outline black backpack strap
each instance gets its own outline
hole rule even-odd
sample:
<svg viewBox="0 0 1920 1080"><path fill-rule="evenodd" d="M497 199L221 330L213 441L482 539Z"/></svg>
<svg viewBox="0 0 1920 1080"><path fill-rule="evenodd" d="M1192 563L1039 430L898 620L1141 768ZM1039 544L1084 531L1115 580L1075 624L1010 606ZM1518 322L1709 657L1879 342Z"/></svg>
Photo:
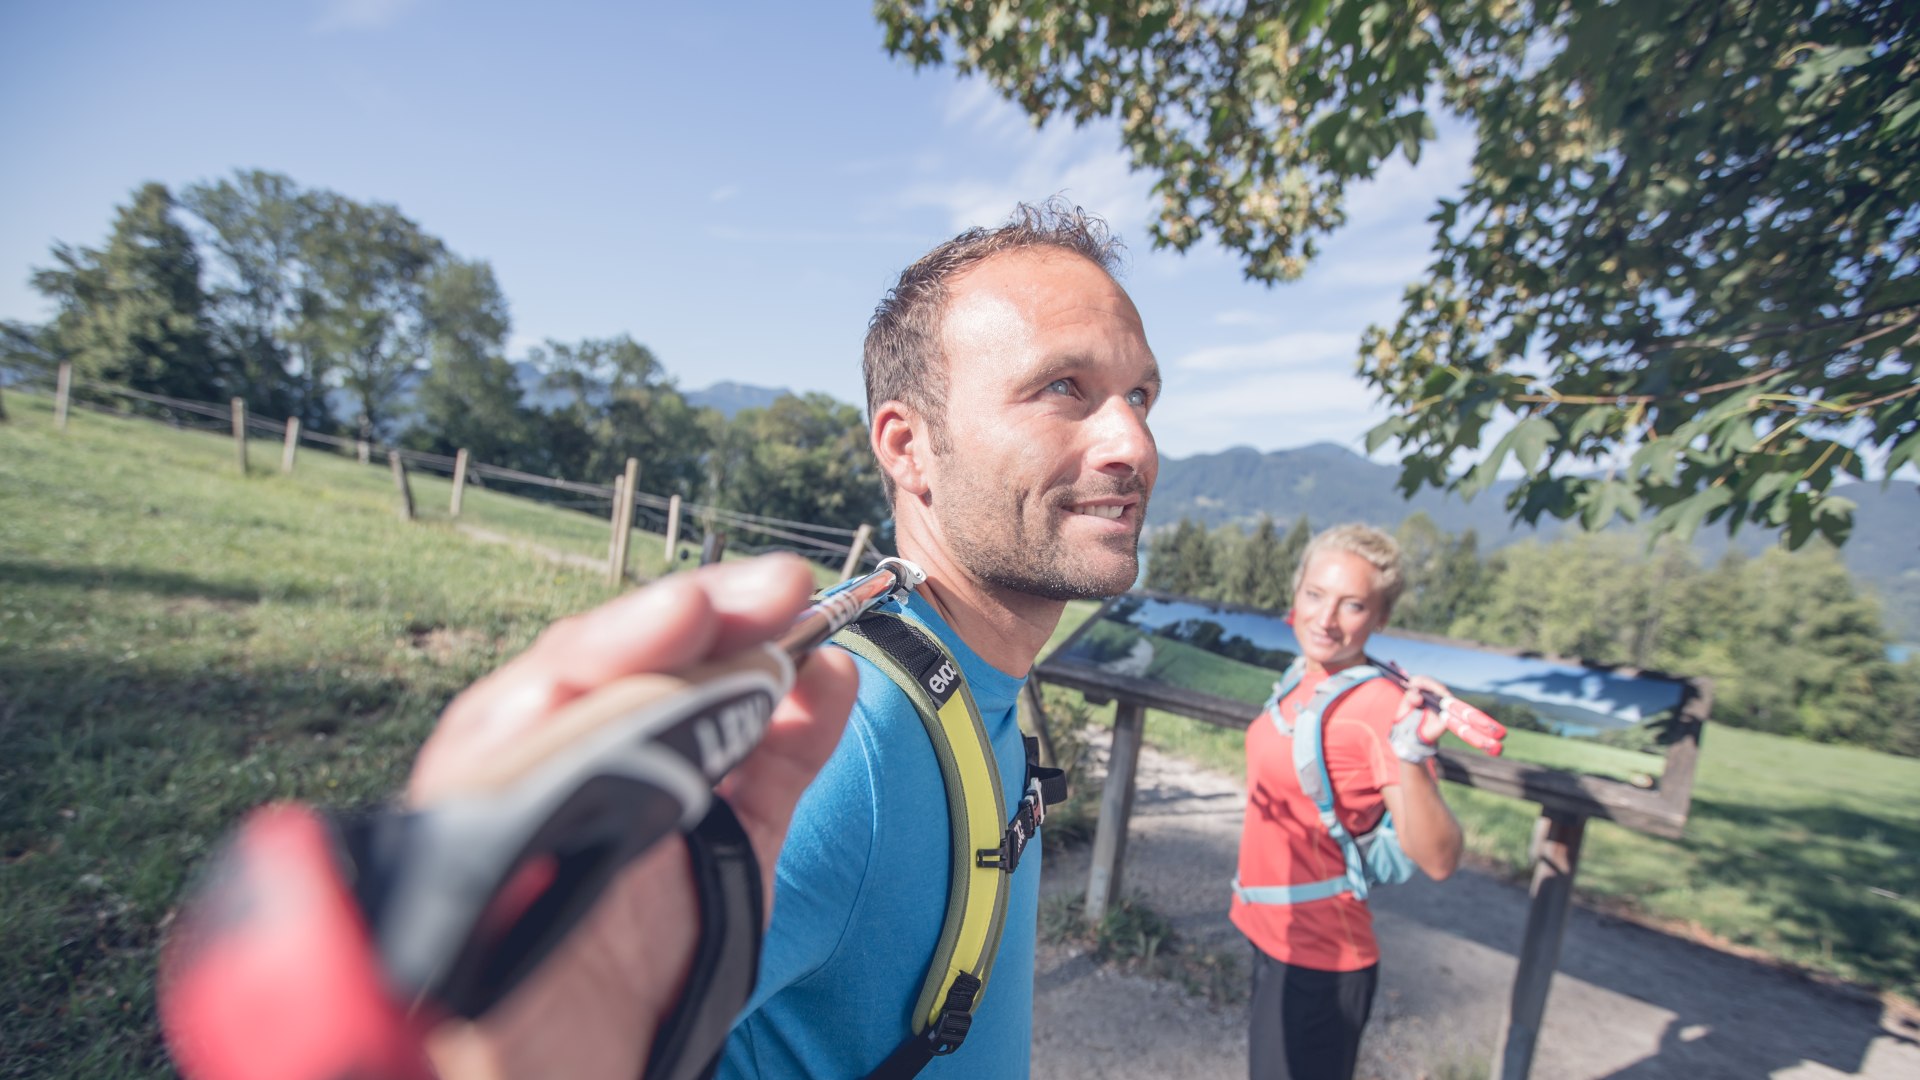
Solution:
<svg viewBox="0 0 1920 1080"><path fill-rule="evenodd" d="M725 799L715 797L704 819L685 835L697 888L700 911L700 937L686 987L675 1011L660 1027L642 1080L705 1080L716 1071L729 1031L756 984L764 919L764 893L758 863L747 835Z"/></svg>
<svg viewBox="0 0 1920 1080"><path fill-rule="evenodd" d="M877 612L867 615L833 640L876 666L907 695L924 725L939 763L946 792L950 827L950 887L942 932L920 994L909 1014L909 1035L869 1077L873 1080L903 1080L918 1073L932 1057L957 1050L966 1036L996 957L1010 889L1008 879L1028 836L1008 822L997 760L959 666L936 639L912 622L891 614Z"/></svg>

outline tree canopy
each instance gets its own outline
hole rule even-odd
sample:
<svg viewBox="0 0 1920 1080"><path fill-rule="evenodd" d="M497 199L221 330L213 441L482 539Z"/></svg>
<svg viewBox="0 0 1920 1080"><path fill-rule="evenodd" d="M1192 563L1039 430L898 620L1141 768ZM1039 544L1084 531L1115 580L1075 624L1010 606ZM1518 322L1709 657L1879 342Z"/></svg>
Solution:
<svg viewBox="0 0 1920 1080"><path fill-rule="evenodd" d="M1675 6L1646 0L1280 0L1203 4L1182 0L876 0L888 50L913 62L980 74L1035 119L1113 120L1134 167L1155 176L1155 243L1183 251L1209 237L1242 257L1248 278L1273 283L1301 275L1321 238L1344 224L1343 196L1398 152L1413 161L1436 133L1432 112L1445 108L1471 124L1477 142L1465 190L1435 207L1433 259L1392 325L1372 327L1360 344L1359 370L1394 414L1368 434L1369 450L1393 439L1403 454L1402 486L1481 491L1510 457L1527 473L1506 504L1517 519L1576 518L1589 527L1651 513L1653 530L1689 534L1705 521L1780 527L1791 547L1815 535L1844 541L1852 505L1830 490L1844 476L1886 475L1920 457L1920 387L1911 357L1920 315L1920 7L1900 0L1743 0ZM1470 471L1458 469L1491 431L1505 431Z"/></svg>
<svg viewBox="0 0 1920 1080"><path fill-rule="evenodd" d="M397 207L301 186L279 173L241 169L229 177L188 185L177 201L163 184L143 184L117 213L109 237L99 250L58 243L32 283L59 308L46 326L0 321L0 365L40 370L68 360L83 377L207 403L241 396L259 417L298 417L308 431L356 430L363 436L448 455L465 448L474 462L605 484L637 459L645 491L697 499L742 512L847 528L883 523L888 514L860 411L820 395L789 396L733 417L689 403L654 352L627 335L567 342L549 339L516 364L506 356L512 323L508 302L489 262L461 257Z"/></svg>

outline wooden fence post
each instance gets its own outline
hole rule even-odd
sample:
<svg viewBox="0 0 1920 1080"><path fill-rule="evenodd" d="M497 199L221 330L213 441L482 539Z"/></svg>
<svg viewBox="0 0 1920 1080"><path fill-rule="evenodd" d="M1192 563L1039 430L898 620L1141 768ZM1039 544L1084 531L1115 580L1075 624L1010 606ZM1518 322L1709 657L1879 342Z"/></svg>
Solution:
<svg viewBox="0 0 1920 1080"><path fill-rule="evenodd" d="M281 470L285 474L293 474L301 427L301 420L297 416L288 418L286 425Z"/></svg>
<svg viewBox="0 0 1920 1080"><path fill-rule="evenodd" d="M244 476L248 472L247 449L246 404L243 398L233 397L230 402L233 432L236 448L237 461L240 473Z"/></svg>
<svg viewBox="0 0 1920 1080"><path fill-rule="evenodd" d="M626 576L627 561L639 467L637 459L629 457L626 462L625 474L620 489L615 512L615 553L609 568L609 581L616 585L623 583Z"/></svg>
<svg viewBox="0 0 1920 1080"><path fill-rule="evenodd" d="M388 454L388 460L401 500L400 517L406 521L415 520L414 505L406 470L398 452L390 450Z"/></svg>
<svg viewBox="0 0 1920 1080"><path fill-rule="evenodd" d="M613 561L618 554L620 533L619 524L619 509L622 499L622 489L625 482L624 474L614 476L612 483L612 507L610 514L609 548L607 556L610 576L612 572Z"/></svg>
<svg viewBox="0 0 1920 1080"><path fill-rule="evenodd" d="M56 384L55 415L55 426L57 430L65 430L67 426L72 376L72 366L70 361L62 361L58 368Z"/></svg>
<svg viewBox="0 0 1920 1080"><path fill-rule="evenodd" d="M357 441L357 455L358 461L362 464L370 464L370 445L367 439L362 438Z"/></svg>
<svg viewBox="0 0 1920 1080"><path fill-rule="evenodd" d="M469 451L465 448L461 448L457 451L454 469L450 509L450 516L457 519L461 515L464 489L469 461Z"/></svg>
<svg viewBox="0 0 1920 1080"><path fill-rule="evenodd" d="M8 422L8 418L4 404L4 392L0 390L0 423Z"/></svg>
<svg viewBox="0 0 1920 1080"><path fill-rule="evenodd" d="M870 540L873 529L870 524L863 523L859 527L853 540L841 572L841 580L844 581L852 577L859 566L861 557Z"/></svg>
<svg viewBox="0 0 1920 1080"><path fill-rule="evenodd" d="M703 539L699 565L706 566L721 562L723 558L727 540L726 534L721 531L708 531Z"/></svg>
<svg viewBox="0 0 1920 1080"><path fill-rule="evenodd" d="M681 504L681 495L674 494L669 497L664 550L667 568L670 572L677 561L677 546L679 539Z"/></svg>

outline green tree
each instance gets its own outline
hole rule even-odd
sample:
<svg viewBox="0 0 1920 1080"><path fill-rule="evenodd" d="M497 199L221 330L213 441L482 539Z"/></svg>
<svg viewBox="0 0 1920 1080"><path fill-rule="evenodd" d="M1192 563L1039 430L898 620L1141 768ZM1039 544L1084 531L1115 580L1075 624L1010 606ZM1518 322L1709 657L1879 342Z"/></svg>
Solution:
<svg viewBox="0 0 1920 1080"><path fill-rule="evenodd" d="M1423 512L1417 511L1404 520L1395 535L1402 552L1405 585L1393 615L1394 625L1425 633L1448 635L1456 619L1479 607L1484 598L1488 572L1478 556L1478 533L1470 529L1457 538L1444 532Z"/></svg>
<svg viewBox="0 0 1920 1080"><path fill-rule="evenodd" d="M1286 610L1291 602L1291 567L1280 535L1270 516L1263 514L1255 528L1232 547L1223 581L1222 598L1233 602L1270 610Z"/></svg>
<svg viewBox="0 0 1920 1080"><path fill-rule="evenodd" d="M572 344L549 340L544 348L531 351L530 360L544 371L543 388L566 393L568 402L547 413L544 436L552 457L549 469L562 475L610 479L623 473L627 458L638 460L642 492L692 495L702 479L700 467L709 445L709 433L696 410L683 399L653 352L626 335L603 339L588 339Z"/></svg>
<svg viewBox="0 0 1920 1080"><path fill-rule="evenodd" d="M243 170L228 179L191 185L182 194L181 204L202 222L213 286L210 291L212 333L217 347L234 360L238 391L256 411L275 416L298 415L306 425L325 424L324 391L310 358L297 352L297 324L307 283L301 255L305 235L312 225L312 202L287 176L258 170Z"/></svg>
<svg viewBox="0 0 1920 1080"><path fill-rule="evenodd" d="M416 393L416 414L406 439L410 446L444 454L466 448L475 460L516 468L539 469L545 464L536 417L522 402L522 389L503 351L511 325L507 304L488 263L448 258L435 267L425 279L421 301L429 364Z"/></svg>
<svg viewBox="0 0 1920 1080"><path fill-rule="evenodd" d="M330 192L308 194L313 218L301 237L301 260L307 268L308 286L302 290L297 341L327 383L336 377L355 402L357 416L350 418L363 436L385 436L395 424L397 401L426 358L426 330L421 316L425 278L444 255L443 245L390 204L364 204Z"/></svg>
<svg viewBox="0 0 1920 1080"><path fill-rule="evenodd" d="M1152 541L1145 583L1146 587L1177 594L1200 597L1211 596L1217 584L1213 543L1205 526L1184 517L1173 530L1160 530Z"/></svg>
<svg viewBox="0 0 1920 1080"><path fill-rule="evenodd" d="M1273 283L1300 275L1321 237L1343 225L1345 188L1435 137L1429 109L1439 103L1472 124L1477 144L1466 190L1437 206L1434 259L1392 326L1373 328L1361 344L1361 371L1394 413L1369 435L1370 446L1398 440L1403 486L1481 491L1510 457L1527 471L1506 505L1519 520L1576 517L1589 527L1651 511L1653 529L1689 534L1705 520L1782 527L1793 546L1816 534L1843 541L1852 506L1829 491L1839 477L1869 472L1863 449L1879 450L1887 473L1920 456L1920 391L1909 349L1920 314L1920 7L1900 0L1741 0L1680 6L1600 0L1458 0L1418 6L1391 0L1271 0L1209 5L1180 0L877 0L889 52L982 76L1035 119L1114 120L1134 166L1156 178L1155 242L1183 251L1208 236L1242 256L1248 277ZM1507 430L1472 471L1452 472L1497 420ZM1630 464L1598 477L1575 473L1632 451Z"/></svg>
<svg viewBox="0 0 1920 1080"><path fill-rule="evenodd" d="M1281 561L1278 568L1280 579L1284 582L1285 596L1283 606L1291 608L1294 581L1299 569L1300 561L1313 534L1308 516L1303 513L1290 526L1281 543Z"/></svg>
<svg viewBox="0 0 1920 1080"><path fill-rule="evenodd" d="M1708 637L1698 669L1716 677L1715 716L1745 726L1820 739L1892 748L1897 740L1893 729L1903 706L1896 698L1901 675L1887 659L1877 605L1859 590L1831 548L1820 546L1791 555L1775 549L1736 564L1737 617Z"/></svg>
<svg viewBox="0 0 1920 1080"><path fill-rule="evenodd" d="M60 308L42 339L57 357L71 361L78 376L128 385L136 389L203 401L219 401L234 385L231 371L209 342L206 295L202 287L200 261L190 236L174 217L175 202L165 185L149 183L136 190L130 203L119 210L106 245L99 251L56 243L51 252L56 265L34 271L31 284Z"/></svg>
<svg viewBox="0 0 1920 1080"><path fill-rule="evenodd" d="M721 440L727 463L714 475L720 486L709 493L709 501L718 506L746 513L845 528L879 523L889 515L861 411L822 394L785 395L765 408L744 409L731 420L732 437Z"/></svg>

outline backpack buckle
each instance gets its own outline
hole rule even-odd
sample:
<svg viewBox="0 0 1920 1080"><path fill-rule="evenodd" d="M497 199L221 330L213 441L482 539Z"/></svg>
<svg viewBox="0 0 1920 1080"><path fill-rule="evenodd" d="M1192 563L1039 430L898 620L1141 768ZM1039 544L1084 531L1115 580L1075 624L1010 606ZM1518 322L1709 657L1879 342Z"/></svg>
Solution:
<svg viewBox="0 0 1920 1080"><path fill-rule="evenodd" d="M973 1002L982 984L980 980L971 974L963 971L957 975L944 1003L937 1020L929 1030L927 1038L932 1045L932 1053L936 1056L950 1054L959 1048L970 1029Z"/></svg>

